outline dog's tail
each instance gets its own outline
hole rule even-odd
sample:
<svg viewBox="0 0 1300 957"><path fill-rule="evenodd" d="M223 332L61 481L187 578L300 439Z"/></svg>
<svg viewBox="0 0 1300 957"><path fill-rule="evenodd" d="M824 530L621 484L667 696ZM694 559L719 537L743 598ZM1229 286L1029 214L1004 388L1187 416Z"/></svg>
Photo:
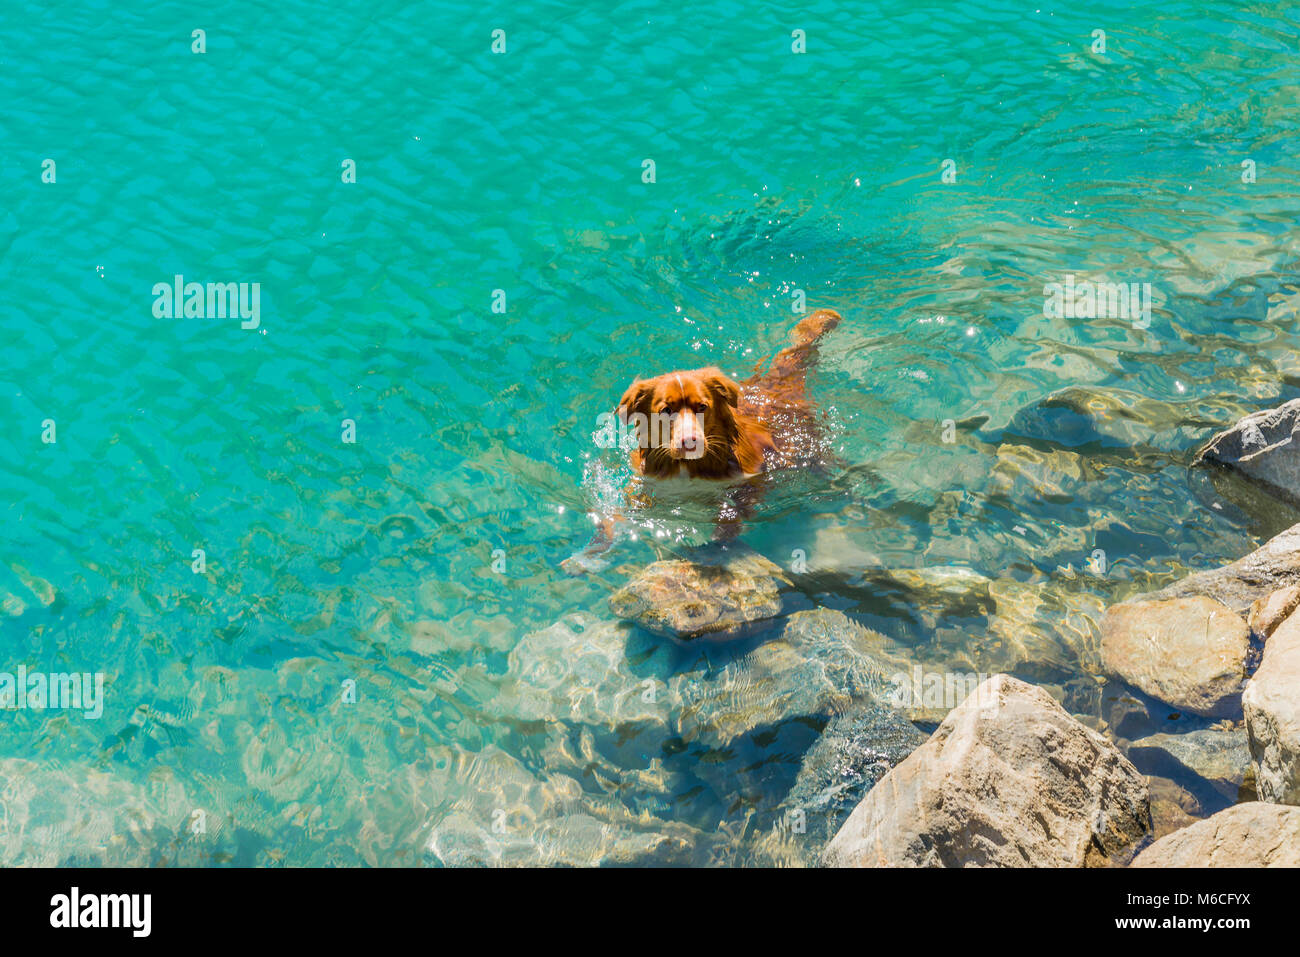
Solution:
<svg viewBox="0 0 1300 957"><path fill-rule="evenodd" d="M774 357L766 374L754 377L758 379L782 379L801 384L806 370L817 360L819 340L841 322L841 317L837 312L827 309L819 309L801 320L792 330L790 335L794 344L783 349Z"/></svg>
<svg viewBox="0 0 1300 957"><path fill-rule="evenodd" d="M837 312L829 309L819 309L803 319L791 330L791 337L794 348L806 347L815 345L819 339L831 331L841 322L842 318Z"/></svg>

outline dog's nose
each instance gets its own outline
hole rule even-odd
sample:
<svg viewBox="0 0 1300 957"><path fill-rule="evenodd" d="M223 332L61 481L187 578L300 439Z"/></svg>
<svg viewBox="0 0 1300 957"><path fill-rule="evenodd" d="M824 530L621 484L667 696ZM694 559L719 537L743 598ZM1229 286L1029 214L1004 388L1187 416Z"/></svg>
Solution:
<svg viewBox="0 0 1300 957"><path fill-rule="evenodd" d="M693 423L685 423L677 432L673 446L674 453L683 458L695 458L703 454L706 443L705 437L700 429Z"/></svg>

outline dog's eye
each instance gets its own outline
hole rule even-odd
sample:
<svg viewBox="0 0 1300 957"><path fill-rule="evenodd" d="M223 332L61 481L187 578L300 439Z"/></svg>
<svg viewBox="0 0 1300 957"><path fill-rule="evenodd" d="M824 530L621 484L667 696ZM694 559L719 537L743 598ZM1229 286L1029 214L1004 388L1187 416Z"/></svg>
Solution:
<svg viewBox="0 0 1300 957"><path fill-rule="evenodd" d="M708 404L702 403L697 403L694 408L694 410L697 414L701 414L707 412L709 408Z"/></svg>

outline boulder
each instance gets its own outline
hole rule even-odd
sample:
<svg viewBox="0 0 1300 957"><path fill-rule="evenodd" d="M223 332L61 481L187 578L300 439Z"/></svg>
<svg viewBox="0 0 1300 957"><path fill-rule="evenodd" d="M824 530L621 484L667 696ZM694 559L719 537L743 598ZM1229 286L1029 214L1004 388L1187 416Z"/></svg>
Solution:
<svg viewBox="0 0 1300 957"><path fill-rule="evenodd" d="M1249 647L1249 628L1239 616L1213 599L1202 596L1164 600L1140 601L1111 606L1101 621L1101 658L1104 671L1171 705L1198 715L1217 717L1234 716L1239 713L1246 658Z"/></svg>
<svg viewBox="0 0 1300 957"><path fill-rule="evenodd" d="M1150 813L1146 780L1115 746L1068 715L1044 690L1001 674L983 683L962 705L951 712L930 739L884 777L852 813L823 853L822 863L829 866L1093 866L1126 862L1133 848L1150 830Z"/></svg>
<svg viewBox="0 0 1300 957"><path fill-rule="evenodd" d="M1294 614L1273 632L1264 651L1262 663L1246 687L1243 703L1259 798L1265 802L1300 805L1300 614Z"/></svg>
<svg viewBox="0 0 1300 957"><path fill-rule="evenodd" d="M1300 584L1294 584L1274 591L1255 601L1249 610L1248 621L1252 634L1262 641L1266 641L1272 634L1300 605Z"/></svg>
<svg viewBox="0 0 1300 957"><path fill-rule="evenodd" d="M1245 617L1254 603L1280 589L1300 583L1300 522L1275 536L1262 546L1239 560L1228 565L1195 573L1165 588L1144 597L1150 601L1192 596L1209 596Z"/></svg>
<svg viewBox="0 0 1300 957"><path fill-rule="evenodd" d="M1157 840L1136 857L1131 866L1146 868L1261 867L1300 867L1300 808L1255 802L1236 805Z"/></svg>
<svg viewBox="0 0 1300 957"><path fill-rule="evenodd" d="M739 545L700 549L693 561L677 560L658 561L650 565L610 597L609 606L619 618L631 620L653 634L686 641L705 637L719 639L738 637L761 629L784 611L782 592L790 587L790 580L782 569L764 557Z"/></svg>
<svg viewBox="0 0 1300 957"><path fill-rule="evenodd" d="M1235 802L1250 767L1251 757L1245 730L1203 729L1174 734L1168 733L1155 734L1133 742L1128 749L1129 757L1137 767L1147 773L1172 777L1191 775L1203 781L1224 797Z"/></svg>
<svg viewBox="0 0 1300 957"><path fill-rule="evenodd" d="M1277 408L1254 413L1243 418L1230 428L1214 436L1198 453L1193 465L1212 463L1226 467L1246 477L1280 499L1300 507L1300 399L1294 399Z"/></svg>

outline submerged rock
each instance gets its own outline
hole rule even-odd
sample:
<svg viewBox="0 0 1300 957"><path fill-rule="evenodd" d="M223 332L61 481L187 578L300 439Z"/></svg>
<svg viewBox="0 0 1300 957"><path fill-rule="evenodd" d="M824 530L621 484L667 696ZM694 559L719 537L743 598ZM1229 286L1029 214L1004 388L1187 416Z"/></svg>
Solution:
<svg viewBox="0 0 1300 957"><path fill-rule="evenodd" d="M576 779L555 773L535 774L519 761L493 745L476 754L443 748L436 754L433 793L461 795L435 814L425 848L433 861L448 866L527 866L678 865L691 863L701 834L683 824L657 820L645 814L636 819L616 802L600 796L586 794Z"/></svg>
<svg viewBox="0 0 1300 957"><path fill-rule="evenodd" d="M1255 802L1236 805L1157 840L1136 857L1131 866L1145 868L1208 867L1300 867L1300 808Z"/></svg>
<svg viewBox="0 0 1300 957"><path fill-rule="evenodd" d="M680 705L665 679L670 668L664 651L648 639L639 644L629 626L577 612L544 629L526 634L508 656L508 669L497 694L486 706L497 718L526 722L571 722L611 731L638 724L667 728L673 711Z"/></svg>
<svg viewBox="0 0 1300 957"><path fill-rule="evenodd" d="M631 620L652 633L681 640L736 637L760 629L783 611L782 592L791 582L782 569L759 554L735 545L701 550L694 561L676 560L654 562L609 598L610 609L620 618Z"/></svg>
<svg viewBox="0 0 1300 957"><path fill-rule="evenodd" d="M986 631L968 636L960 652L980 671L991 674L1004 673L1035 681L1057 680L1080 671L1093 672L1099 669L1097 622L1105 609L1100 599L1087 591L1066 587L1060 582L1030 583L1004 580L991 583L988 591L994 605Z"/></svg>
<svg viewBox="0 0 1300 957"><path fill-rule="evenodd" d="M1095 477L1095 473L1084 457L1072 451L1060 449L1044 450L1021 445L1003 444L996 449L996 460L990 469L989 495L996 497L1004 497L1013 501L1043 501L1063 503L1072 502L1079 486Z"/></svg>
<svg viewBox="0 0 1300 957"><path fill-rule="evenodd" d="M832 719L818 740L804 756L796 781L780 805L781 824L799 840L810 863L875 784L928 739L925 735L893 708L870 704Z"/></svg>
<svg viewBox="0 0 1300 957"><path fill-rule="evenodd" d="M1295 805L1300 804L1300 613L1292 615L1273 632L1264 651L1262 663L1246 687L1243 703L1255 771L1257 792L1261 801Z"/></svg>
<svg viewBox="0 0 1300 957"><path fill-rule="evenodd" d="M1033 405L1018 412L1007 427L1008 434L1057 444L1071 448L1096 447L1126 450L1147 447L1173 451L1184 448L1214 422L1190 416L1188 405L1167 402L1124 390L1072 386L1057 391Z"/></svg>
<svg viewBox="0 0 1300 957"><path fill-rule="evenodd" d="M934 630L942 619L952 616L977 616L985 614L990 604L990 590L994 583L986 576L965 565L957 564L942 564L916 568L877 569L866 572L862 577L863 585L872 590L876 599L889 598L917 620L924 630Z"/></svg>
<svg viewBox="0 0 1300 957"><path fill-rule="evenodd" d="M1136 692L1128 685L1120 681L1110 680L1100 689L1099 713L1112 737L1133 741L1168 729L1168 721L1177 717L1178 711L1171 706Z"/></svg>
<svg viewBox="0 0 1300 957"><path fill-rule="evenodd" d="M831 719L817 741L806 751L795 782L772 814L770 827L754 834L746 864L767 867L813 867L830 839L873 785L928 738L895 709L868 703Z"/></svg>
<svg viewBox="0 0 1300 957"><path fill-rule="evenodd" d="M0 867L145 867L173 862L181 849L186 824L194 808L178 781L165 777L151 793L110 773L75 765L55 768L18 758L0 759ZM190 852L187 863L197 856Z"/></svg>
<svg viewBox="0 0 1300 957"><path fill-rule="evenodd" d="M871 789L824 851L822 864L835 866L1092 866L1124 861L1151 827L1146 780L1110 741L1071 718L1045 691L1001 674L988 680L946 718L931 738Z"/></svg>
<svg viewBox="0 0 1300 957"><path fill-rule="evenodd" d="M1195 714L1213 717L1235 716L1239 711L1249 640L1248 626L1239 616L1215 600L1202 596L1196 597L1123 603L1109 608L1102 621L1101 659L1105 670L1155 698Z"/></svg>
<svg viewBox="0 0 1300 957"><path fill-rule="evenodd" d="M606 747L618 746L645 731L645 745L669 732L719 748L750 732L798 718L824 719L863 699L886 702L896 686L894 679L911 667L904 649L891 639L855 623L841 612L819 608L795 613L784 619L776 636L748 650L716 649L723 662L710 665L703 656L693 670L675 670L672 647L623 624L576 612L549 627L526 635L509 655L509 666L496 694L481 707L494 718L514 724L543 723L585 727L605 736Z"/></svg>
<svg viewBox="0 0 1300 957"><path fill-rule="evenodd" d="M966 566L958 565L936 565L920 568L879 570L876 574L897 584L907 590L923 596L932 597L936 603L945 603L954 609L962 609L986 598L992 581L986 576Z"/></svg>
<svg viewBox="0 0 1300 957"><path fill-rule="evenodd" d="M1294 399L1277 408L1256 412L1241 419L1229 429L1214 436L1198 453L1193 465L1212 463L1226 467L1248 478L1278 498L1300 507L1300 399Z"/></svg>
<svg viewBox="0 0 1300 957"><path fill-rule="evenodd" d="M913 617L924 630L933 630L941 620L950 616L968 617L985 615L990 604L989 593L991 579L967 565L947 563L912 568L856 565L851 572L841 569L818 572L819 589L826 587L847 597L853 596L874 606L892 609L889 613ZM816 542L810 556L824 557Z"/></svg>
<svg viewBox="0 0 1300 957"><path fill-rule="evenodd" d="M1137 767L1149 773L1162 775L1191 774L1201 779L1227 799L1235 801L1250 767L1250 752L1245 729L1226 730L1204 729L1177 734L1163 733L1152 735L1134 742L1129 746L1129 756Z"/></svg>
<svg viewBox="0 0 1300 957"><path fill-rule="evenodd" d="M1157 592L1145 596L1149 601L1192 596L1209 596L1244 617L1256 601L1290 585L1300 584L1300 524L1296 524L1271 539L1257 550L1228 565L1195 573Z"/></svg>
<svg viewBox="0 0 1300 957"><path fill-rule="evenodd" d="M846 711L854 701L870 700L888 705L895 684L891 679L909 667L891 640L852 621L840 612L821 608L791 614L779 635L742 655L709 676L679 675L670 681L672 693L684 703L676 723L683 739L721 747L759 728L802 717L825 717Z"/></svg>
<svg viewBox="0 0 1300 957"><path fill-rule="evenodd" d="M1152 836L1156 840L1196 822L1205 816L1200 801L1190 792L1170 779L1154 776L1148 779L1152 820Z"/></svg>
<svg viewBox="0 0 1300 957"><path fill-rule="evenodd" d="M617 762L610 759L591 727L562 724L548 724L535 734L523 736L524 746L546 772L563 774L581 779L589 791L597 787L602 793L615 797L631 811L662 814L670 807L675 788L681 787L679 777L666 766L661 754L619 753Z"/></svg>

